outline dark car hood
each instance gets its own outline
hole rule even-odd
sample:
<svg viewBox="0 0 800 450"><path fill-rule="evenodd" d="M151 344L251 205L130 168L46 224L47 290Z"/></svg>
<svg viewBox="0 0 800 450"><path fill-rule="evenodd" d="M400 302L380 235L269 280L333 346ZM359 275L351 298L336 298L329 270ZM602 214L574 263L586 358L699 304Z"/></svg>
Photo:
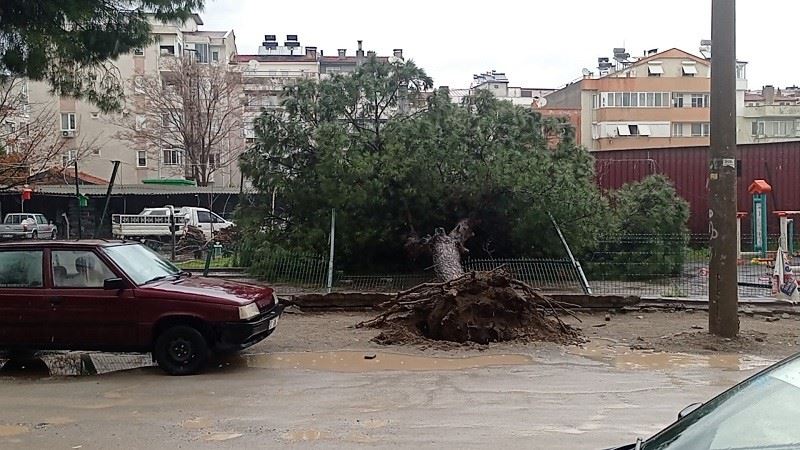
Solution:
<svg viewBox="0 0 800 450"><path fill-rule="evenodd" d="M140 287L142 291L152 295L167 296L171 298L178 298L188 300L198 300L240 306L246 305L256 301L261 309L270 306L273 301L273 289L269 287L250 284L221 279L198 277L186 277L175 280L167 280Z"/></svg>

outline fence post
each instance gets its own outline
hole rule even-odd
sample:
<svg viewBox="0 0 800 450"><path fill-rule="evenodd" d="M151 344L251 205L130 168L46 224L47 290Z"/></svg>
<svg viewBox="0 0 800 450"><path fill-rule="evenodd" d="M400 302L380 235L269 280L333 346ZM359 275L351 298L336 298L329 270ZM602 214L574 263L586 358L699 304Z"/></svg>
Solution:
<svg viewBox="0 0 800 450"><path fill-rule="evenodd" d="M334 262L334 255L335 233L335 209L332 209L331 214L331 221L330 236L329 240L330 244L329 253L328 269L327 284L327 292L331 294L333 282Z"/></svg>
<svg viewBox="0 0 800 450"><path fill-rule="evenodd" d="M581 284L585 294L592 295L592 291L590 287L587 279L584 273L580 264L574 257L566 241L560 228L554 219L551 213L547 212L549 217L556 230L559 237L574 267L578 273L580 277Z"/></svg>

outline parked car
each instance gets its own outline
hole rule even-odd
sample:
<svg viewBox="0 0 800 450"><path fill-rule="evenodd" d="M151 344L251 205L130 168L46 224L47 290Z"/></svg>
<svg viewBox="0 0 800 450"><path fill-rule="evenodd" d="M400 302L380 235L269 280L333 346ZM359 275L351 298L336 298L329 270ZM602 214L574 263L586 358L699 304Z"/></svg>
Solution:
<svg viewBox="0 0 800 450"><path fill-rule="evenodd" d="M202 230L207 239L211 239L216 232L235 225L234 223L226 220L215 213L205 208L195 207L183 207L177 208L164 207L160 208L146 208L140 214L132 215L116 214L112 216L112 234L118 238L141 238L166 237L172 234L172 224L171 211L174 211L175 232L177 236L181 236L184 232L186 226L193 226Z"/></svg>
<svg viewBox="0 0 800 450"><path fill-rule="evenodd" d="M24 352L47 349L60 350L87 350L133 352L152 352L154 359L163 370L174 375L195 374L203 368L212 352L223 353L235 352L256 344L273 333L283 309L272 288L215 279L195 277L180 270L140 243L95 241L21 241L0 244L0 350Z"/></svg>
<svg viewBox="0 0 800 450"><path fill-rule="evenodd" d="M800 448L800 360L800 353L783 361L755 375L704 404L693 404L680 412L676 422L651 438L618 448L615 450L687 450L752 449L788 450Z"/></svg>
<svg viewBox="0 0 800 450"><path fill-rule="evenodd" d="M0 239L6 240L13 239L57 239L57 228L52 222L48 221L43 214L31 213L12 213L6 215L2 225L0 223Z"/></svg>

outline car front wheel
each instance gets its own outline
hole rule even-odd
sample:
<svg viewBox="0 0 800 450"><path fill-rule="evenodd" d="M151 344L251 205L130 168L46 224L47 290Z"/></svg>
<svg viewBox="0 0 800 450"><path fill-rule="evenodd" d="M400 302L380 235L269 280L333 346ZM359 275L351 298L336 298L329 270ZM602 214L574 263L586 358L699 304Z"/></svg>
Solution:
<svg viewBox="0 0 800 450"><path fill-rule="evenodd" d="M183 325L171 327L159 335L154 346L154 356L160 368L171 375L188 375L195 374L202 370L209 358L209 351L208 344L204 336L195 328Z"/></svg>

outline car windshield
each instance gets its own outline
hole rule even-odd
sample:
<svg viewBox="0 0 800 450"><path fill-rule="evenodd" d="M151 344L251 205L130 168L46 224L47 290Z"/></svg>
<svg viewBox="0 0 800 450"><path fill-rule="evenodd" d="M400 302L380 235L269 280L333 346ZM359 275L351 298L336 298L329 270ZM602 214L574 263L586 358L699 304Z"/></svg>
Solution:
<svg viewBox="0 0 800 450"><path fill-rule="evenodd" d="M145 246L140 244L134 245L123 245L107 247L103 249L106 254L138 285L146 284L151 281L176 276L182 271Z"/></svg>
<svg viewBox="0 0 800 450"><path fill-rule="evenodd" d="M800 448L800 428L797 424L797 419L800 415L800 356L752 378L711 401L646 442L642 448L648 450L746 450L764 449L779 450Z"/></svg>

